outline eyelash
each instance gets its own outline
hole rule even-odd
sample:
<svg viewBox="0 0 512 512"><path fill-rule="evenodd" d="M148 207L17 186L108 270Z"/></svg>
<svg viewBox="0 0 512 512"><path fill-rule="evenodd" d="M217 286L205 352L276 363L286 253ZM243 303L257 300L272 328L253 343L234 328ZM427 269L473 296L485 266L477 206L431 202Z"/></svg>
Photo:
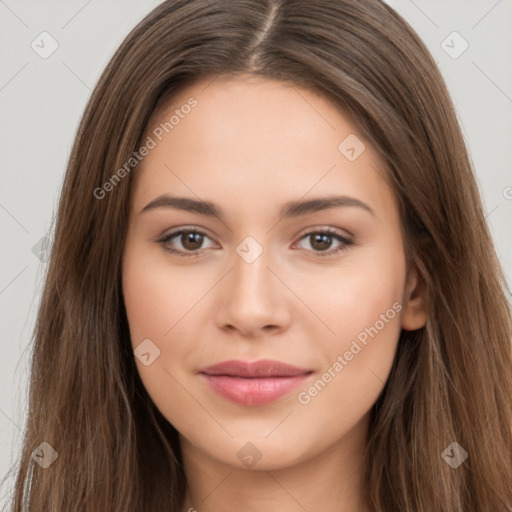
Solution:
<svg viewBox="0 0 512 512"><path fill-rule="evenodd" d="M299 240L303 239L314 234L323 234L336 239L342 243L337 249L324 251L312 251L317 257L326 257L336 255L348 249L354 242L342 236L335 230L331 228L325 228L327 229L313 230L304 234ZM170 240L185 233L197 233L209 238L205 232L191 227L190 228L186 227L170 233L155 241L163 247L164 251L184 257L197 257L201 255L200 253L201 249L194 251L184 251L172 249L166 245Z"/></svg>

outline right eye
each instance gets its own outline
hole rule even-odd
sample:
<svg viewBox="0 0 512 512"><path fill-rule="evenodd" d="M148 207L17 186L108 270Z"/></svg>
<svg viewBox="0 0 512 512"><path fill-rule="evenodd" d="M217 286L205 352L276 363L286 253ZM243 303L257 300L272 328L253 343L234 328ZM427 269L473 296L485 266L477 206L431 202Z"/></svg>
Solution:
<svg viewBox="0 0 512 512"><path fill-rule="evenodd" d="M191 229L180 228L180 229L167 234L157 241L167 252L173 253L182 256L199 256L198 252L204 247L202 247L205 237L209 238L205 233L199 230L190 228ZM181 247L173 248L173 246L176 246L176 242L172 242L175 238Z"/></svg>

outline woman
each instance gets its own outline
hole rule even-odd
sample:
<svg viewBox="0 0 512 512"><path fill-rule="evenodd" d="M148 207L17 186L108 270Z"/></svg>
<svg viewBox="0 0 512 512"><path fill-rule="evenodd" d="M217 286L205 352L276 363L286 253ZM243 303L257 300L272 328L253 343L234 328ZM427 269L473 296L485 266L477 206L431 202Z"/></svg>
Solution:
<svg viewBox="0 0 512 512"><path fill-rule="evenodd" d="M77 133L60 199L53 250L36 327L27 429L12 510L152 511L311 510L391 512L512 510L512 371L510 310L504 292L505 282L493 248L467 151L444 82L424 45L403 19L381 1L169 1L158 6L131 32L109 63L92 95Z"/></svg>

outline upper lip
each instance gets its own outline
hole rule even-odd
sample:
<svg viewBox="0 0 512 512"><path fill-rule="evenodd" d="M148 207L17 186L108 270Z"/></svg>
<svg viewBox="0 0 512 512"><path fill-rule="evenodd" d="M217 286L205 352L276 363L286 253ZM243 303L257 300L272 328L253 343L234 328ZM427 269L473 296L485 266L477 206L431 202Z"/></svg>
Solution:
<svg viewBox="0 0 512 512"><path fill-rule="evenodd" d="M239 360L229 360L210 366L203 368L198 372L213 376L220 376L222 375L252 378L277 377L289 377L307 374L312 372L312 370L297 367L278 361L268 360L260 360L252 362Z"/></svg>

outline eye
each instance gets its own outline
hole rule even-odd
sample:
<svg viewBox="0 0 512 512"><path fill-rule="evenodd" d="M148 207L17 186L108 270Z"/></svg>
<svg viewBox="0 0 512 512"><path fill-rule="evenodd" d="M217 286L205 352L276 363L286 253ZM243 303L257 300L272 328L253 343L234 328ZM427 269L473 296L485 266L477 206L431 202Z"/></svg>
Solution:
<svg viewBox="0 0 512 512"><path fill-rule="evenodd" d="M161 244L166 251L183 256L199 256L198 252L202 247L205 238L209 238L204 232L191 228L181 228L180 230L167 234L156 242ZM177 240L181 246L176 249L171 247L173 238Z"/></svg>
<svg viewBox="0 0 512 512"><path fill-rule="evenodd" d="M208 235L202 231L191 227L185 227L168 234L155 242L161 244L165 251L182 256L189 256L194 257L200 255L205 239L209 239ZM305 249L313 252L317 256L323 257L335 255L348 248L353 242L339 233L335 230L331 228L321 229L322 230L311 231L302 236L300 240L306 239L310 247ZM337 240L340 244L334 249L329 250L333 244L333 240ZM176 241L181 247L176 248Z"/></svg>
<svg viewBox="0 0 512 512"><path fill-rule="evenodd" d="M353 245L353 241L345 237L332 228L328 228L320 230L311 231L302 236L300 240L306 239L311 249L312 249L316 256L322 257L335 255L345 250L350 246ZM332 247L333 240L338 240L340 245L334 249L328 250Z"/></svg>

